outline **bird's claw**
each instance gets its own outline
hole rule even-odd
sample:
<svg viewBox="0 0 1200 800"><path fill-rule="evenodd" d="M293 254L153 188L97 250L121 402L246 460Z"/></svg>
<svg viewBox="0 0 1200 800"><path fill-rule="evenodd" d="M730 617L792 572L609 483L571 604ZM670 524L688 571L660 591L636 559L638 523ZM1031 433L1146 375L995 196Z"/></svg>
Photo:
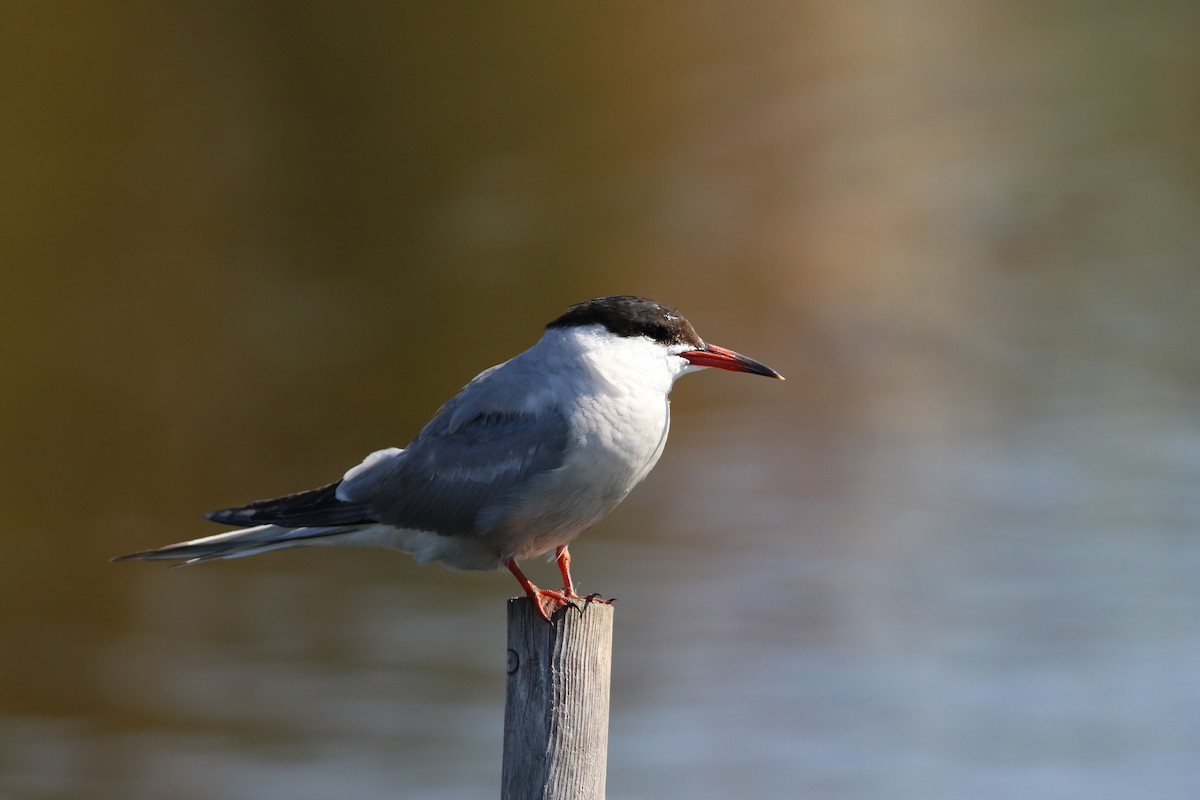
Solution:
<svg viewBox="0 0 1200 800"><path fill-rule="evenodd" d="M587 596L581 596L572 592L537 588L530 595L530 599L533 600L539 615L547 622L551 622L553 616L561 609L571 605L582 610L576 601L581 601L584 606L593 602L610 605L616 600L603 598L599 593L594 593Z"/></svg>

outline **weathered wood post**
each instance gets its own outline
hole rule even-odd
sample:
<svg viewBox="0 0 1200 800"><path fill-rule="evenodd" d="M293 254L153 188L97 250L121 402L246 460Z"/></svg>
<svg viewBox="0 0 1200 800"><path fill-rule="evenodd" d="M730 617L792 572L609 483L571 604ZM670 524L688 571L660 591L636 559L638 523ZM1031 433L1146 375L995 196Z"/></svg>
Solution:
<svg viewBox="0 0 1200 800"><path fill-rule="evenodd" d="M549 625L536 613L532 601L524 597L508 601L508 676L506 696L502 785L502 800L602 800L605 796L613 614L613 605L582 602L557 612Z"/></svg>

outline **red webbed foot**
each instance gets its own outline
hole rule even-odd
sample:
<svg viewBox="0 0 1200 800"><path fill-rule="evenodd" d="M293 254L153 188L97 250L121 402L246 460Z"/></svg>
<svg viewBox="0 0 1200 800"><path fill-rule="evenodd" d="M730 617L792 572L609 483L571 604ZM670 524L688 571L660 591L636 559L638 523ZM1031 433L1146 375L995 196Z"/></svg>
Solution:
<svg viewBox="0 0 1200 800"><path fill-rule="evenodd" d="M548 622L561 609L569 605L584 606L592 602L608 605L614 603L616 599L607 599L596 593L586 596L582 596L564 591L549 590L534 587L533 593L529 595L537 606L540 615Z"/></svg>
<svg viewBox="0 0 1200 800"><path fill-rule="evenodd" d="M535 604L540 616L548 622L552 619L553 615L563 608L572 604L573 598L560 591L551 590L534 587L533 592L526 594Z"/></svg>
<svg viewBox="0 0 1200 800"><path fill-rule="evenodd" d="M598 593L583 597L576 593L569 574L569 559L565 546L559 549L558 560L563 572L565 587L560 591L539 588L526 577L513 559L508 559L503 563L517 579L528 597L534 602L540 616L549 623L553 615L566 606L581 602L584 606L592 602L611 604L614 600L602 598Z"/></svg>

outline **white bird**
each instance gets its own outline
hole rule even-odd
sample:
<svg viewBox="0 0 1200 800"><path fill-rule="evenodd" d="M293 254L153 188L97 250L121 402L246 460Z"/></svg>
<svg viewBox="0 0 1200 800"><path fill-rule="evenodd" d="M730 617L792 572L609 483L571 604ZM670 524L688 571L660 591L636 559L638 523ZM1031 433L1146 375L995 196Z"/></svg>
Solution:
<svg viewBox="0 0 1200 800"><path fill-rule="evenodd" d="M568 544L611 512L652 469L664 449L669 427L669 393L677 378L710 366L782 379L777 372L736 352L705 343L679 311L645 298L619 295L589 300L573 306L549 324L540 340L526 351L479 374L451 399L406 447L377 450L335 482L313 490L210 513L206 518L242 529L121 556L113 560L183 560L186 564L251 555L301 545L381 546L410 553L419 563L437 562L463 570L509 569L545 619L577 596L570 572ZM537 588L521 571L517 562L554 551L564 584L562 591Z"/></svg>

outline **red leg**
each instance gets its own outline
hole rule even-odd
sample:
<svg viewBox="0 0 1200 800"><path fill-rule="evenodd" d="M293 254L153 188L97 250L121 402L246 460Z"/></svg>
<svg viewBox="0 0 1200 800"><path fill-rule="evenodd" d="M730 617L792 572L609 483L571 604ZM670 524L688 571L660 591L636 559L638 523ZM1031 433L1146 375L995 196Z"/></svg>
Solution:
<svg viewBox="0 0 1200 800"><path fill-rule="evenodd" d="M570 571L570 556L567 545L562 545L557 548L555 557L563 579L564 593L569 597L577 597Z"/></svg>
<svg viewBox="0 0 1200 800"><path fill-rule="evenodd" d="M581 597L576 593L575 588L570 572L570 556L567 545L562 545L556 549L556 558L564 583L564 593L567 598L574 599L580 599L608 604L613 601L601 598L598 594Z"/></svg>
<svg viewBox="0 0 1200 800"><path fill-rule="evenodd" d="M506 559L503 563L516 578L529 598L534 602L539 613L547 622L551 622L551 616L559 609L568 604L569 600L567 594L551 590L541 589L531 582L519 568L514 559Z"/></svg>

